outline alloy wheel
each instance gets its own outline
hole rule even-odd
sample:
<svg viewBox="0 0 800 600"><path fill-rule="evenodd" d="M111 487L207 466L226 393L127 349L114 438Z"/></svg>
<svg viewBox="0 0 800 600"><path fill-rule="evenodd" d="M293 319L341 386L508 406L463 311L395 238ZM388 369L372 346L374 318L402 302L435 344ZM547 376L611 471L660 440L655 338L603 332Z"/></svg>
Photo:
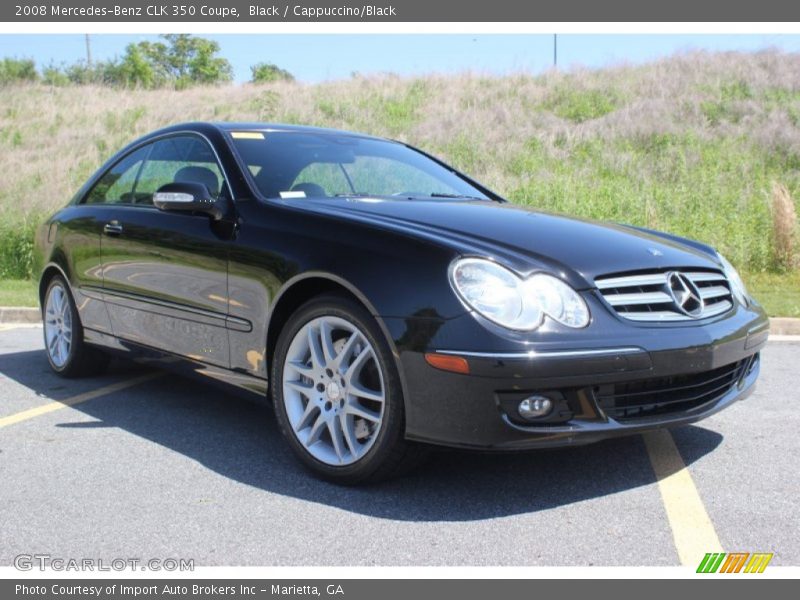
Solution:
<svg viewBox="0 0 800 600"><path fill-rule="evenodd" d="M340 317L322 316L305 323L296 333L289 347L284 364L282 380L284 405L292 432L310 455L327 465L344 466L352 464L363 458L373 445L380 432L384 418L385 394L384 378L376 352L363 332L350 322Z"/></svg>
<svg viewBox="0 0 800 600"><path fill-rule="evenodd" d="M53 364L58 368L63 367L68 361L72 345L73 328L70 301L65 288L58 283L50 287L46 301L44 321L46 350Z"/></svg>

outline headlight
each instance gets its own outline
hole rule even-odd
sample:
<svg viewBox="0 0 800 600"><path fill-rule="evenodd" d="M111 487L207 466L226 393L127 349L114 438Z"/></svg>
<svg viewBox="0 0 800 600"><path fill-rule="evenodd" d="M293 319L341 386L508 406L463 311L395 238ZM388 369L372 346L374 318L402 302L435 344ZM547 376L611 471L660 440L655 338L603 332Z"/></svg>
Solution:
<svg viewBox="0 0 800 600"><path fill-rule="evenodd" d="M587 325L590 317L588 308L582 298L569 286L553 276L542 274L536 274L524 280L508 269L488 260L473 258L463 258L454 263L450 273L452 285L459 296L466 305L488 319L506 328L521 331L531 331L540 326L545 315L568 327L579 328Z"/></svg>
<svg viewBox="0 0 800 600"><path fill-rule="evenodd" d="M728 260L717 251L717 255L722 265L724 274L725 274L731 286L732 292L739 302L745 306L749 305L747 290L738 272Z"/></svg>
<svg viewBox="0 0 800 600"><path fill-rule="evenodd" d="M562 324L574 328L582 328L589 324L590 317L589 310L582 297L569 286L557 278L546 274L535 274L523 283L523 289L537 299L542 311L548 316Z"/></svg>

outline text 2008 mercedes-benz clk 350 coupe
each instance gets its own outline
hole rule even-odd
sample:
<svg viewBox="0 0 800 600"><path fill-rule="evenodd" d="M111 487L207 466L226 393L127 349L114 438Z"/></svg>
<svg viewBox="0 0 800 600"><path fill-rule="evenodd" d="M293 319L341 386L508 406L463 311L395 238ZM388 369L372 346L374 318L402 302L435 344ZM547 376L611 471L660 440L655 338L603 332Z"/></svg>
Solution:
<svg viewBox="0 0 800 600"><path fill-rule="evenodd" d="M606 437L696 422L750 393L759 372L759 352L768 337L768 320L728 261L706 244L634 227L569 218L510 204L474 180L421 151L401 143L353 133L296 126L196 123L173 126L139 139L114 156L38 232L37 249L46 351L53 370L68 377L95 372L107 363L108 351L151 358L236 386L273 403L280 429L301 461L319 475L347 484L389 477L416 462L427 444L490 450L514 450L592 442Z"/></svg>

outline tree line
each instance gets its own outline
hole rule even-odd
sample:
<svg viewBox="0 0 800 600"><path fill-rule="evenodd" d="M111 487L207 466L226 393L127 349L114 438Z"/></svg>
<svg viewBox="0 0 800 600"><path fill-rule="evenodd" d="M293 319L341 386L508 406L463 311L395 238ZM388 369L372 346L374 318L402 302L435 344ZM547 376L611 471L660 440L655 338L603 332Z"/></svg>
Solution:
<svg viewBox="0 0 800 600"><path fill-rule="evenodd" d="M100 61L80 61L70 64L51 64L38 69L34 60L26 58L3 58L0 62L0 85L30 82L38 82L56 86L94 84L118 87L147 89L166 88L182 89L198 85L216 85L228 83L233 80L233 70L229 61L219 55L220 49L219 44L212 40L187 34L167 34L159 36L160 40L155 42L143 41L129 44L121 57ZM261 83L295 80L292 74L270 62L261 62L251 66L251 83Z"/></svg>

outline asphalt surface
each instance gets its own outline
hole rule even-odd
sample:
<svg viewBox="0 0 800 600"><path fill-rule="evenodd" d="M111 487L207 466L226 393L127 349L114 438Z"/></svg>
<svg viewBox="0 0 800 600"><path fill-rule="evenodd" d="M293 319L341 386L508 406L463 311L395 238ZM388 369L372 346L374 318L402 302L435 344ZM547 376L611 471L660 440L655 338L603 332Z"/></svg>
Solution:
<svg viewBox="0 0 800 600"><path fill-rule="evenodd" d="M37 415L0 427L0 565L10 565L16 555L42 553L68 558L190 558L203 565L679 565L676 540L643 438L635 436L583 447L500 456L438 451L424 467L404 479L368 488L342 488L315 480L298 465L281 439L270 410L185 378L163 375L66 408ZM719 541L726 551L774 552L773 565L800 565L800 411L800 342L770 342L763 353L761 381L752 397L696 425L671 432ZM106 376L81 380L62 380L50 372L42 347L40 327L0 329L0 419L147 374L144 368L116 360Z"/></svg>

